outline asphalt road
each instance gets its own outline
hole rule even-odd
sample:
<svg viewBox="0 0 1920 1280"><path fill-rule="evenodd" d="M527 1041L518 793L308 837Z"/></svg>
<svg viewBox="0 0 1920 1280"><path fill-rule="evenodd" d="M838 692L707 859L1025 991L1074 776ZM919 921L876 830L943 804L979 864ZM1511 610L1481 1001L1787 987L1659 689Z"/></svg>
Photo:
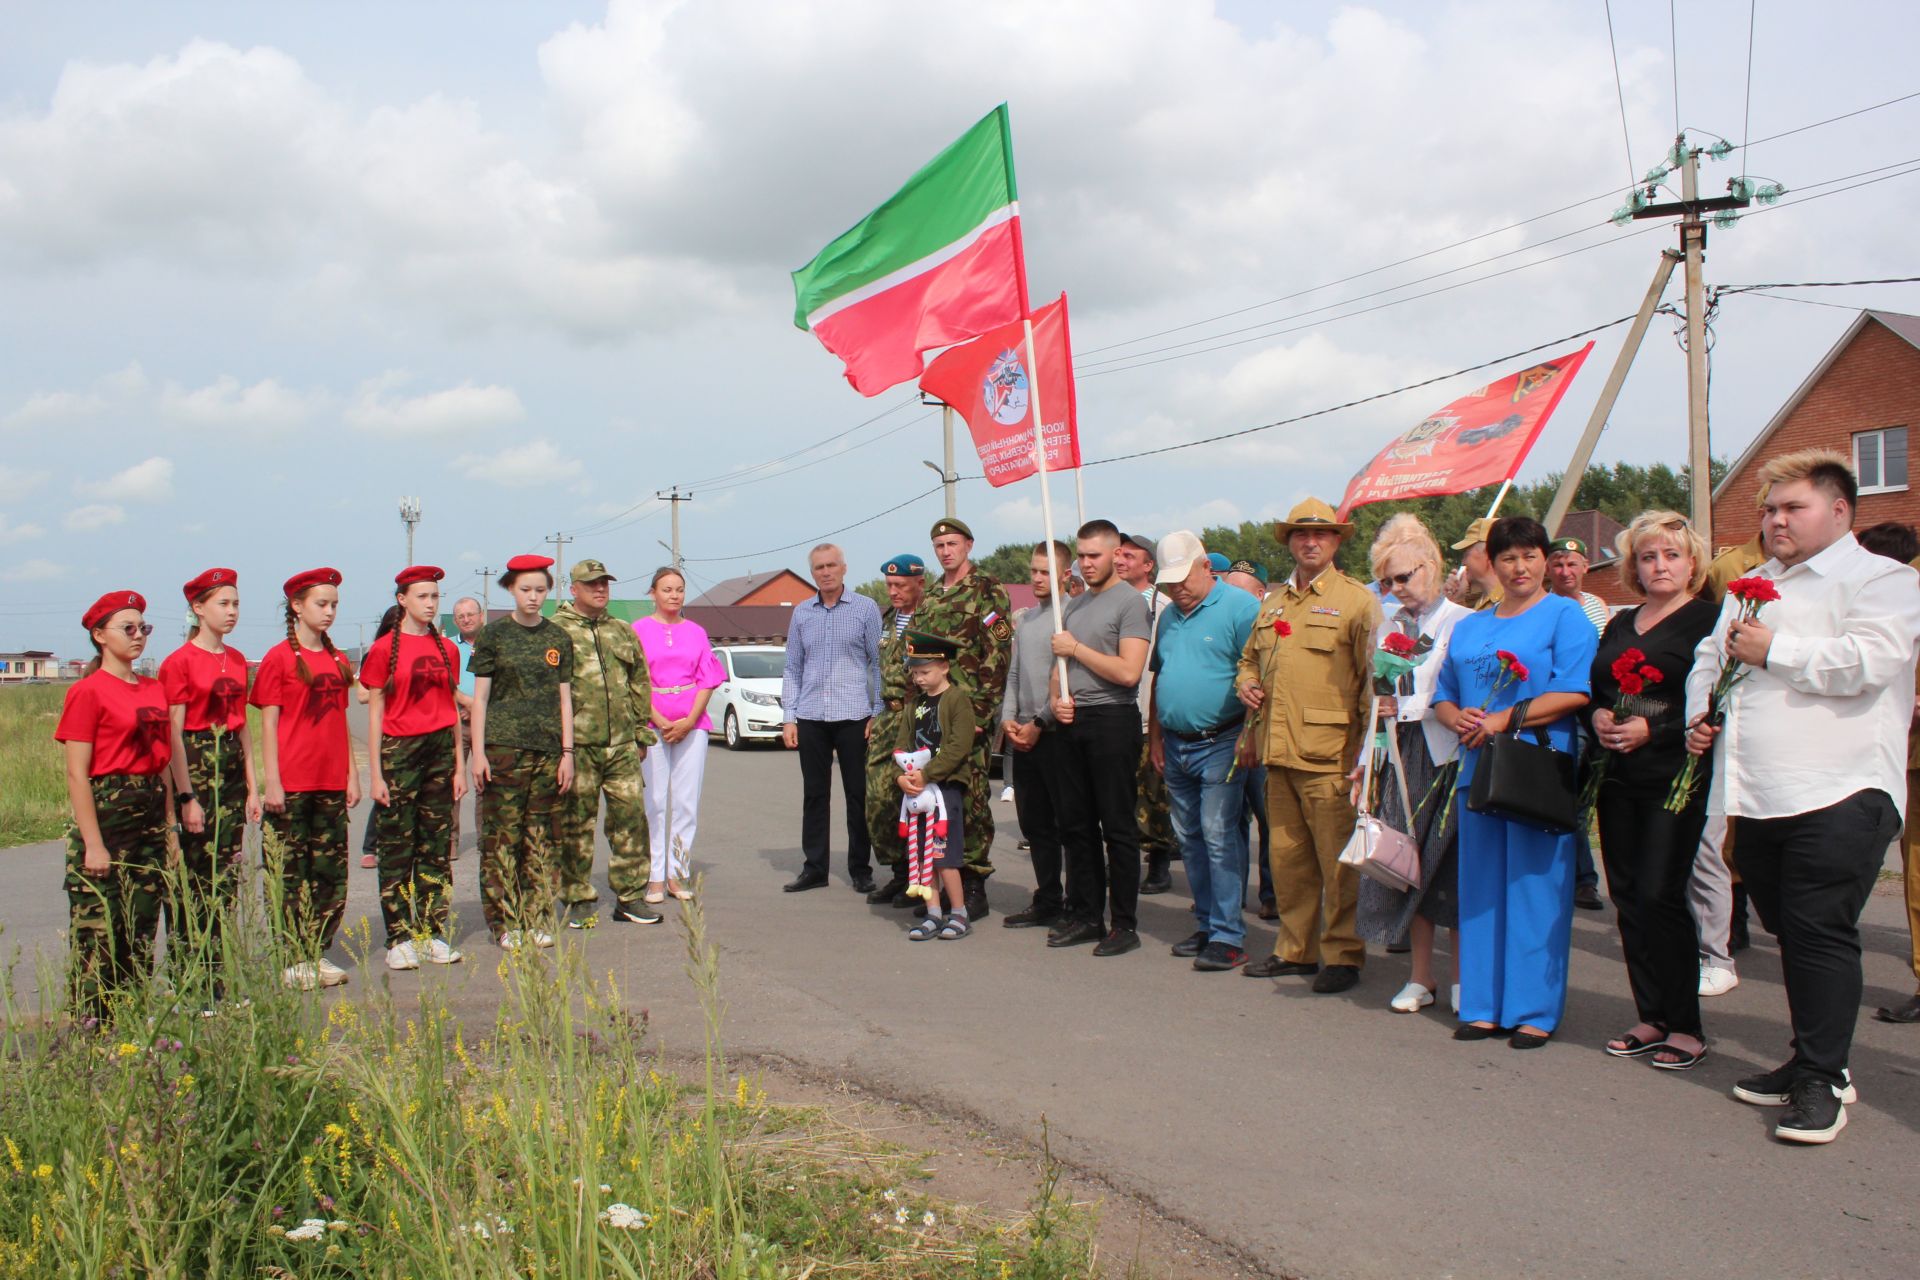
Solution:
<svg viewBox="0 0 1920 1280"><path fill-rule="evenodd" d="M1601 1054L1598 1043L1633 1020L1612 926L1596 913L1578 913L1568 1016L1554 1045L1519 1055L1499 1041L1457 1045L1440 1014L1395 1015L1384 1004L1406 978L1405 957L1374 956L1357 989L1336 997L1312 996L1302 981L1197 973L1165 951L1192 928L1177 867L1174 894L1142 900L1143 951L1097 960L1084 948L1049 953L1035 932L1002 930L998 916L1023 904L1033 882L1003 804L990 920L964 943L907 943L908 912L868 907L847 889L837 817L833 885L798 896L779 891L797 868L799 770L791 753L713 751L696 850L711 934L720 949L729 1048L781 1058L1027 1137L1047 1118L1056 1152L1282 1273L1306 1276L1913 1276L1920 1189L1920 1030L1861 1021L1852 1064L1862 1097L1841 1140L1825 1148L1787 1147L1768 1138L1769 1113L1730 1100L1731 1081L1786 1057L1785 1007L1770 939L1742 956L1742 986L1707 1006L1712 1055L1692 1074L1669 1074ZM670 1051L698 1052L702 1018L682 970L683 938L668 927L607 926L565 941L588 949L594 970L614 972ZM59 954L64 917L55 844L0 853L0 945ZM460 944L477 960L440 976L354 972L354 983L450 981L463 1008L489 1011L497 981L480 920L472 852L456 868ZM1883 892L1867 909L1867 1006L1894 1001L1910 991L1899 897ZM354 867L349 919L377 914L372 872ZM1271 930L1257 926L1249 945L1269 946Z"/></svg>

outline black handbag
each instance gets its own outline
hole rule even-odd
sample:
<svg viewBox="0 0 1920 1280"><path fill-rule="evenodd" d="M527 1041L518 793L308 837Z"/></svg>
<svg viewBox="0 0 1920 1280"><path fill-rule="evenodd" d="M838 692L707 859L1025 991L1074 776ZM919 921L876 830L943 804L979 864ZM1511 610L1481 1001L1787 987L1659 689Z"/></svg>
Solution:
<svg viewBox="0 0 1920 1280"><path fill-rule="evenodd" d="M1543 726L1532 727L1530 740L1520 734L1530 699L1515 705L1513 719L1514 729L1488 738L1482 748L1466 802L1468 809L1505 818L1557 833L1572 832L1578 824L1577 761L1573 755L1553 749Z"/></svg>

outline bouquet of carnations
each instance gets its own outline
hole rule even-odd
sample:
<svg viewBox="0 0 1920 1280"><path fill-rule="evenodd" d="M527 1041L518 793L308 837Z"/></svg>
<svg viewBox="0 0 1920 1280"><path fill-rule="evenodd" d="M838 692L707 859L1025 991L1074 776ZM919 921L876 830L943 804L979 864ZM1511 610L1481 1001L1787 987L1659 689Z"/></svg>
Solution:
<svg viewBox="0 0 1920 1280"><path fill-rule="evenodd" d="M1728 583L1727 594L1740 602L1735 622L1744 623L1756 620L1764 606L1781 598L1773 580L1751 575ZM1723 723L1727 700L1732 690L1752 673L1744 664L1728 655L1709 695L1705 723L1717 727ZM1701 757L1689 754L1680 772L1675 778L1665 802L1666 811L1677 814L1685 809L1699 785Z"/></svg>
<svg viewBox="0 0 1920 1280"><path fill-rule="evenodd" d="M1620 692L1611 710L1616 722L1634 714L1630 700L1641 695L1648 685L1662 683L1665 675L1657 668L1646 664L1644 651L1630 647L1614 660L1609 669ZM1583 816L1592 810L1597 801L1610 762L1616 752L1603 748L1591 765L1579 799L1579 813Z"/></svg>
<svg viewBox="0 0 1920 1280"><path fill-rule="evenodd" d="M1242 755L1250 749L1257 750L1260 742L1260 729L1264 722L1269 702L1263 701L1260 709L1247 715L1241 732L1236 741L1234 756L1227 775L1229 782L1236 775ZM1291 625L1283 618L1276 616L1271 624L1275 637L1275 644L1270 652L1261 672L1260 681L1262 689L1271 697L1273 683L1272 670L1279 642L1292 634Z"/></svg>

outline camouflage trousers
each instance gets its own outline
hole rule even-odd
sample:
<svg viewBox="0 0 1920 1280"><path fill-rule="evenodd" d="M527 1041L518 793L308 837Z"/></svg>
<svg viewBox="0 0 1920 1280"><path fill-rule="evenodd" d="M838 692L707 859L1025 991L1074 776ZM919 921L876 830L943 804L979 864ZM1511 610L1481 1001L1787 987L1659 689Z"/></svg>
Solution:
<svg viewBox="0 0 1920 1280"><path fill-rule="evenodd" d="M208 729L182 733L190 787L205 815L204 831L196 834L183 829L178 836L182 855L180 880L167 906L170 963L177 964L186 955L201 955L208 967L218 967L222 945L222 921L236 908L241 881L238 868L245 832L246 777L238 733Z"/></svg>
<svg viewBox="0 0 1920 1280"><path fill-rule="evenodd" d="M381 737L381 773L389 790L390 804L378 811L377 859L380 901L388 948L405 941L447 936L451 887L450 842L453 821L454 729L406 737Z"/></svg>
<svg viewBox="0 0 1920 1280"><path fill-rule="evenodd" d="M592 903L598 897L590 881L595 851L595 831L605 796L605 826L609 847L608 884L617 901L634 901L643 897L651 870L648 822L644 806L644 788L639 747L634 742L610 747L576 746L573 792L561 798L562 809L557 838L559 898L562 903Z"/></svg>
<svg viewBox="0 0 1920 1280"><path fill-rule="evenodd" d="M906 857L904 840L899 834L899 809L902 795L895 781L902 772L893 758L904 710L884 710L874 718L867 751L865 809L866 823L875 861L893 871L904 872Z"/></svg>
<svg viewBox="0 0 1920 1280"><path fill-rule="evenodd" d="M560 757L554 753L488 745L485 758L492 778L481 795L482 842L480 880L483 915L495 939L511 929L551 927L556 887L556 840L562 817L562 799L556 778Z"/></svg>
<svg viewBox="0 0 1920 1280"><path fill-rule="evenodd" d="M91 788L100 835L112 859L108 873L97 877L83 873L84 847L76 826L69 829L64 885L70 908L70 995L76 1016L105 1017L112 992L152 973L155 934L166 897L167 838L165 781L161 775L107 775L91 779Z"/></svg>
<svg viewBox="0 0 1920 1280"><path fill-rule="evenodd" d="M332 944L345 913L349 862L348 815L344 791L287 792L284 812L266 817L266 827L276 835L280 848L284 922L293 945L303 959L323 954Z"/></svg>
<svg viewBox="0 0 1920 1280"><path fill-rule="evenodd" d="M1180 849L1172 825L1168 796L1163 775L1153 768L1149 754L1149 747L1144 734L1137 775L1136 800L1136 822L1141 836L1141 853L1144 858L1163 862L1177 855Z"/></svg>
<svg viewBox="0 0 1920 1280"><path fill-rule="evenodd" d="M992 732L978 732L969 755L965 776L965 804L963 822L964 850L963 874L984 878L992 874L991 851L995 832L994 817L991 806L992 786L989 770Z"/></svg>

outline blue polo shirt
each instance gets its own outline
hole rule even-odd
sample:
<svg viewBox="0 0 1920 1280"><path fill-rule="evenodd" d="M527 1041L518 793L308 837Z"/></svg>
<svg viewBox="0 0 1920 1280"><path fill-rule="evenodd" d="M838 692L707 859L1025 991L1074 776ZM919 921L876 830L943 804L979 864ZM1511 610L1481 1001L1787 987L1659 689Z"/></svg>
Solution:
<svg viewBox="0 0 1920 1280"><path fill-rule="evenodd" d="M1191 613L1184 613L1169 600L1162 604L1152 665L1154 674L1153 699L1161 727L1186 734L1209 731L1240 718L1244 710L1235 693L1236 667L1260 609L1260 602L1245 591L1217 579L1211 591Z"/></svg>

